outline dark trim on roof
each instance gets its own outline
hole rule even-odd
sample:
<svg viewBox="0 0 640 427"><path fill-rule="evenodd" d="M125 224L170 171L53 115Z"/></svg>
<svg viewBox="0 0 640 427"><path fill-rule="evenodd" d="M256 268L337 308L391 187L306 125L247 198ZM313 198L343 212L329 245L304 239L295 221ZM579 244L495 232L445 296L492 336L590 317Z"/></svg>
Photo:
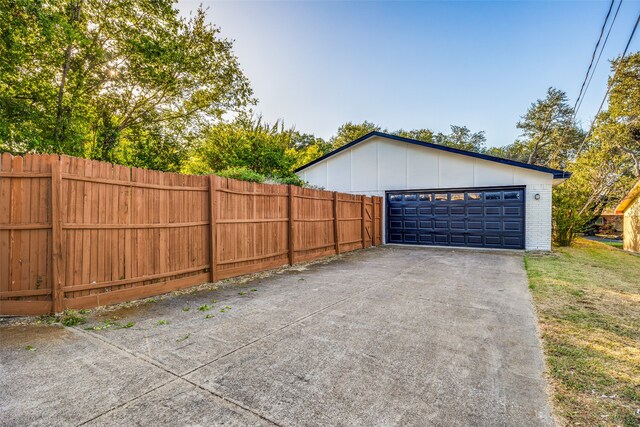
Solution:
<svg viewBox="0 0 640 427"><path fill-rule="evenodd" d="M352 147L357 144L370 138L376 136L439 150L495 162L511 166L519 167L546 173L552 174L554 179L565 179L571 176L570 172L539 166L502 158L474 152L454 148L442 145L430 143L376 131L367 134L341 147L330 152L325 155L306 164L295 170L295 172L301 171L332 156Z"/></svg>

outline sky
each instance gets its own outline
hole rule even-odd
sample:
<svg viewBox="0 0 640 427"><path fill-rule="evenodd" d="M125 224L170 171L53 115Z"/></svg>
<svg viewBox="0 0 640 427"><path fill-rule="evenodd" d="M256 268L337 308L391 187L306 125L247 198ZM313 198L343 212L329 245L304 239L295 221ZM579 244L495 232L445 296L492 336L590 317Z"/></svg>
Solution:
<svg viewBox="0 0 640 427"><path fill-rule="evenodd" d="M572 105L578 95L610 1L519 2L513 1L490 2L320 1L243 1L179 0L178 7L184 15L202 4L210 21L221 29L221 36L234 40L234 50L259 102L254 110L270 122L281 119L299 131L329 139L344 122L371 121L389 130L424 128L447 133L450 125L464 125L475 131L485 131L488 146L502 146L513 142L519 133L515 125L533 101L544 97L549 86L566 91ZM587 129L605 93L610 67L609 60L621 54L640 11L640 0L624 0L609 39L577 118ZM630 47L629 52L640 51L640 34L638 30Z"/></svg>

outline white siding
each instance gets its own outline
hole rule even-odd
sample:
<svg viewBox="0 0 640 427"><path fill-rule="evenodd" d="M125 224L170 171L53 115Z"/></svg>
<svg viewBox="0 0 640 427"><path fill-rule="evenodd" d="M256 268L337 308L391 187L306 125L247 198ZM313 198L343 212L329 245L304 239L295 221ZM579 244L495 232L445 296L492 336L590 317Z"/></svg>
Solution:
<svg viewBox="0 0 640 427"><path fill-rule="evenodd" d="M551 250L551 193L553 178L551 174L522 168L397 141L381 137L373 137L349 149L343 151L309 167L298 174L311 184L328 190L380 196L384 196L386 190L484 187L522 185L526 186L525 195L525 244L527 250ZM536 194L540 194L540 200L535 199Z"/></svg>

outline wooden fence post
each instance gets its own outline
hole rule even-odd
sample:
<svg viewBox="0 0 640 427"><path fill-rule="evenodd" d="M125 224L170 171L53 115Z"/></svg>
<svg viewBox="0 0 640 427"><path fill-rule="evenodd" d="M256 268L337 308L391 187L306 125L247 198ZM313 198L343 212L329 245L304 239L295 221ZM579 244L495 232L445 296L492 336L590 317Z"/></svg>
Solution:
<svg viewBox="0 0 640 427"><path fill-rule="evenodd" d="M289 228L288 234L289 264L293 265L295 261L295 251L294 230L295 226L294 221L294 189L291 183L288 187L288 207L289 216L288 220Z"/></svg>
<svg viewBox="0 0 640 427"><path fill-rule="evenodd" d="M336 254L340 254L339 230L338 205L338 193L334 191L333 205L334 227L334 238L335 250Z"/></svg>
<svg viewBox="0 0 640 427"><path fill-rule="evenodd" d="M54 314L64 311L64 294L63 287L65 270L64 263L62 243L62 187L61 156L54 156L51 165L51 196L52 240L52 305Z"/></svg>
<svg viewBox="0 0 640 427"><path fill-rule="evenodd" d="M209 175L209 199L210 221L210 234L209 239L210 261L210 281L213 283L216 279L216 269L217 255L216 257L217 243L216 237L217 227L216 223L217 219L216 217L217 199L217 176L213 175Z"/></svg>
<svg viewBox="0 0 640 427"><path fill-rule="evenodd" d="M366 224L365 220L366 212L366 196L362 194L361 199L361 230L362 246L363 250L366 246L365 239L366 241Z"/></svg>

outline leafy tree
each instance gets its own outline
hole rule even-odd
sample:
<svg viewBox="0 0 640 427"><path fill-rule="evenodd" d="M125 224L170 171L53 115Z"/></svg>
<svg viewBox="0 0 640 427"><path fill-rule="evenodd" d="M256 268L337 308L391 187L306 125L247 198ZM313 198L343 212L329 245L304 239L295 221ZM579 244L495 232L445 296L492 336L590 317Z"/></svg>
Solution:
<svg viewBox="0 0 640 427"><path fill-rule="evenodd" d="M618 202L629 184L629 177L621 167L621 156L616 156L598 144L593 145L577 159L568 165L568 169L572 174L571 178L553 189L553 236L556 243L562 246L569 246L577 234L587 231L588 226L609 204Z"/></svg>
<svg viewBox="0 0 640 427"><path fill-rule="evenodd" d="M25 0L21 1L0 0L3 4L0 8L0 56L7 61L0 66L0 149L15 152L59 152L113 161L124 139L143 138L167 129L192 132L219 119L224 112L239 110L253 102L251 89L232 51L232 42L219 37L219 29L205 22L205 13L201 8L190 18L181 18L172 0L115 0L107 2L100 0L71 0L66 2ZM145 141L129 143L129 150Z"/></svg>
<svg viewBox="0 0 640 427"><path fill-rule="evenodd" d="M640 178L640 52L637 52L623 59L619 58L612 61L612 70L616 75L609 78L610 90L608 111L601 114L598 118L594 132L594 136L608 142L612 150L625 156L629 160L632 173L636 178Z"/></svg>
<svg viewBox="0 0 640 427"><path fill-rule="evenodd" d="M434 137L434 142L438 144L450 147L469 151L484 152L486 139L484 131L477 132L473 132L465 126L459 126L451 125L451 134L445 134L439 133Z"/></svg>
<svg viewBox="0 0 640 427"><path fill-rule="evenodd" d="M340 126L336 134L329 141L333 149L339 148L369 133L376 131L381 131L381 127L365 120L364 122L357 124L352 122L348 122Z"/></svg>
<svg viewBox="0 0 640 427"><path fill-rule="evenodd" d="M435 136L432 130L423 128L423 129L406 130L400 129L392 134L397 135L403 137L417 140L430 143L435 143Z"/></svg>
<svg viewBox="0 0 640 427"><path fill-rule="evenodd" d="M549 88L545 98L536 100L517 124L517 128L522 130L521 136L510 146L503 148L502 153L510 158L528 163L551 167L564 167L574 156L583 138L584 134L574 121L574 110L569 104L565 92L554 88ZM499 151L494 149L494 153Z"/></svg>
<svg viewBox="0 0 640 427"><path fill-rule="evenodd" d="M205 130L201 137L195 142L189 158L182 167L183 172L192 173L211 173L218 172L231 168L238 168L242 167L267 177L290 177L296 160L296 151L292 149L292 139L294 131L285 127L281 121L277 121L272 125L263 122L261 117L254 117L248 114L242 114L231 122L214 125Z"/></svg>

